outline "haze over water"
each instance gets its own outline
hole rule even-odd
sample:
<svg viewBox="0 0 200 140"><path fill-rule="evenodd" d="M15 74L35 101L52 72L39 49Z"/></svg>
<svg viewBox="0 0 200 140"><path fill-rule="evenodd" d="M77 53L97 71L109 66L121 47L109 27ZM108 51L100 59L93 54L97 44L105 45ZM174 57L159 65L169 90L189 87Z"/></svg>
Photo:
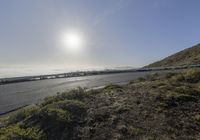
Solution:
<svg viewBox="0 0 200 140"><path fill-rule="evenodd" d="M36 67L31 68L30 66L30 68L22 67L1 67L0 70L0 78L5 78L18 77L29 76L40 75L55 74L71 72L81 71L85 71L100 70L104 70L104 68L84 68L86 69L81 68L77 69L79 68L70 69L62 68L45 68L47 67L40 68L42 67L38 68L34 68Z"/></svg>

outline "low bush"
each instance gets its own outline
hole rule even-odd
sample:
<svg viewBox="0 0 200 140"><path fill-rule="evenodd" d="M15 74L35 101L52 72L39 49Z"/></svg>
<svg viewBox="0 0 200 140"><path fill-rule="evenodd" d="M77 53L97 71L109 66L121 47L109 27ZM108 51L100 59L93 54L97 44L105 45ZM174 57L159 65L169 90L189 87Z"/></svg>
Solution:
<svg viewBox="0 0 200 140"><path fill-rule="evenodd" d="M122 90L123 88L119 85L115 85L111 84L107 86L103 89L107 91L118 90Z"/></svg>
<svg viewBox="0 0 200 140"><path fill-rule="evenodd" d="M140 82L142 82L146 81L146 79L142 77L138 78L139 83Z"/></svg>
<svg viewBox="0 0 200 140"><path fill-rule="evenodd" d="M28 128L21 128L19 124L14 124L16 125L11 125L7 127L0 129L0 140L44 140L46 139L45 135L41 130L36 127Z"/></svg>
<svg viewBox="0 0 200 140"><path fill-rule="evenodd" d="M190 95L195 96L200 96L200 91L196 90L194 87L186 86L182 86L178 87L175 87L174 90L176 92L182 94Z"/></svg>
<svg viewBox="0 0 200 140"><path fill-rule="evenodd" d="M198 69L192 69L187 71L186 71L184 75L185 81L192 83L196 83L200 81L200 70Z"/></svg>
<svg viewBox="0 0 200 140"><path fill-rule="evenodd" d="M170 92L168 93L167 93L165 98L164 99L164 103L166 104L165 107L169 108L178 106L179 105L183 104L187 102L196 102L198 100L195 96L184 94L174 92Z"/></svg>
<svg viewBox="0 0 200 140"><path fill-rule="evenodd" d="M167 73L165 76L165 78L168 78L166 79L171 78L172 78L172 77L177 75L177 73L169 72L171 73Z"/></svg>
<svg viewBox="0 0 200 140"><path fill-rule="evenodd" d="M23 109L14 114L10 116L9 115L8 122L9 125L12 124L19 122L23 120L29 116L30 116L39 110L38 107L35 106L30 108L24 109Z"/></svg>
<svg viewBox="0 0 200 140"><path fill-rule="evenodd" d="M86 91L82 88L78 88L67 92L62 93L55 96L46 97L40 105L41 107L55 102L62 101L67 99L68 100L83 100L84 98L89 96Z"/></svg>
<svg viewBox="0 0 200 140"><path fill-rule="evenodd" d="M84 103L80 101L76 100L64 100L62 101L54 102L50 104L44 106L34 115L24 122L24 126L26 127L37 126L43 130L49 140L60 139L62 139L62 136L65 135L70 136L68 135L73 135L73 128L80 124L84 121L84 119L86 112L86 107Z"/></svg>
<svg viewBox="0 0 200 140"><path fill-rule="evenodd" d="M194 119L199 122L200 122L200 114L198 114L194 116Z"/></svg>
<svg viewBox="0 0 200 140"><path fill-rule="evenodd" d="M172 82L183 82L185 79L183 73L178 73L178 74L171 77L170 80Z"/></svg>
<svg viewBox="0 0 200 140"><path fill-rule="evenodd" d="M198 69L192 69L188 70L184 72L178 73L178 74L171 77L172 80L178 82L183 82L194 83L198 83L200 80L200 70Z"/></svg>

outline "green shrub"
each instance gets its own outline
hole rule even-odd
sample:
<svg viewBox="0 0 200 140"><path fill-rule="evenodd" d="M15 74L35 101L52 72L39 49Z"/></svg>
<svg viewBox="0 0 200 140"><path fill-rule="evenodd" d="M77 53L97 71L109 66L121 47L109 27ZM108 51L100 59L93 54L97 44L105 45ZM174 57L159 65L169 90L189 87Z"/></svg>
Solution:
<svg viewBox="0 0 200 140"><path fill-rule="evenodd" d="M128 83L131 84L135 84L136 82L136 80L132 80Z"/></svg>
<svg viewBox="0 0 200 140"><path fill-rule="evenodd" d="M21 128L19 124L15 124L17 125L11 125L7 127L3 128L0 129L0 140L45 140L46 138L44 133L36 127L28 128Z"/></svg>
<svg viewBox="0 0 200 140"><path fill-rule="evenodd" d="M196 102L198 100L195 96L184 94L182 94L174 92L169 92L168 94L167 92L165 99L164 97L164 102L166 105L164 106L169 108L171 107L175 107L182 104L186 102Z"/></svg>
<svg viewBox="0 0 200 140"><path fill-rule="evenodd" d="M51 104L60 100L62 100L58 97L59 95L55 96L50 96L43 99L42 103L40 103L40 107L47 106L45 105Z"/></svg>
<svg viewBox="0 0 200 140"><path fill-rule="evenodd" d="M38 107L30 107L32 108L23 109L14 114L9 116L8 120L8 124L13 124L19 122L23 120L29 116L30 116L36 112L38 111Z"/></svg>
<svg viewBox="0 0 200 140"><path fill-rule="evenodd" d="M184 75L181 73L178 74L173 76L172 76L170 80L173 82L181 82L185 80Z"/></svg>
<svg viewBox="0 0 200 140"><path fill-rule="evenodd" d="M172 81L179 82L185 82L192 83L196 83L200 81L200 71L199 69L195 69L194 67L194 69L190 69L183 72L178 73L173 76L169 76Z"/></svg>
<svg viewBox="0 0 200 140"><path fill-rule="evenodd" d="M198 114L194 116L194 119L199 122L200 122L200 114Z"/></svg>
<svg viewBox="0 0 200 140"><path fill-rule="evenodd" d="M46 107L44 108L39 112L40 118L42 121L42 122L50 124L52 123L55 124L59 124L57 125L61 124L62 126L62 123L69 122L70 120L70 113L67 111L60 109L52 107Z"/></svg>
<svg viewBox="0 0 200 140"><path fill-rule="evenodd" d="M79 87L79 88L72 90L68 92L66 92L60 95L61 97L62 98L70 100L80 100L81 101L85 98L89 97L88 93L85 91L85 89Z"/></svg>
<svg viewBox="0 0 200 140"><path fill-rule="evenodd" d="M54 102L43 107L34 115L25 122L24 126L28 127L29 126L39 126L48 137L47 138L51 140L57 139L61 139L64 134L66 136L73 135L73 128L77 126L75 125L81 124L84 120L86 113L86 107L84 103L80 101L76 100L64 100L62 101Z"/></svg>
<svg viewBox="0 0 200 140"><path fill-rule="evenodd" d="M61 101L56 103L55 106L56 106L61 109L69 111L71 113L71 117L75 117L76 116L81 117L82 115L83 114L84 114L86 110L86 106L83 102L76 100L64 100L66 101Z"/></svg>
<svg viewBox="0 0 200 140"><path fill-rule="evenodd" d="M43 139L43 133L47 140L63 139L67 139L72 137L72 135L75 135L73 130L77 125L81 125L85 120L86 110L87 110L86 105L82 100L83 100L89 96L85 90L81 88L77 88L79 89L72 90L56 96L45 98L44 102L39 105L35 107L24 109L15 114L14 114L9 117L8 126L0 130L0 140L8 140L12 139L17 140L32 140Z"/></svg>
<svg viewBox="0 0 200 140"><path fill-rule="evenodd" d="M200 96L200 92L193 87L185 86L179 86L181 87L176 87L175 86L174 91L181 94L185 94L195 96Z"/></svg>
<svg viewBox="0 0 200 140"><path fill-rule="evenodd" d="M171 78L172 78L172 77L177 75L177 73L175 73L169 72L171 73L167 73L165 76L165 78L168 78L166 79Z"/></svg>
<svg viewBox="0 0 200 140"><path fill-rule="evenodd" d="M50 104L42 108L38 115L41 120L41 122L48 122L48 124L54 123L52 124L55 128L55 125L58 126L60 125L61 126L67 123L74 121L74 119L79 119L85 113L86 109L85 104L79 101L75 100L66 100L62 101L56 102L52 104ZM45 123L44 125L46 125Z"/></svg>
<svg viewBox="0 0 200 140"><path fill-rule="evenodd" d="M79 88L66 92L65 92L61 94L55 95L57 96L46 97L42 103L41 102L40 106L44 106L55 102L66 100L83 100L84 98L90 96L85 91L84 89L79 87Z"/></svg>
<svg viewBox="0 0 200 140"><path fill-rule="evenodd" d="M198 69L192 69L187 71L184 73L185 82L186 81L192 83L196 83L200 81L200 70Z"/></svg>
<svg viewBox="0 0 200 140"><path fill-rule="evenodd" d="M106 91L120 90L124 89L119 85L115 85L111 84L107 86L103 89Z"/></svg>
<svg viewBox="0 0 200 140"><path fill-rule="evenodd" d="M139 83L140 82L142 82L146 81L146 79L142 77L138 78Z"/></svg>

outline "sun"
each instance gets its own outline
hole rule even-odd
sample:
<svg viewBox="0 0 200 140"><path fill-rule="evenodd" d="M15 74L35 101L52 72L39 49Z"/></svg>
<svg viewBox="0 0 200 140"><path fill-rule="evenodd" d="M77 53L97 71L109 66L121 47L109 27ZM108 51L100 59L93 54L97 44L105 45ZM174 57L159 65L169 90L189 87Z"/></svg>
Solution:
<svg viewBox="0 0 200 140"><path fill-rule="evenodd" d="M61 40L63 45L66 49L67 51L74 52L78 52L83 49L84 43L83 35L79 32L71 31L70 32L66 32L63 34L62 35L62 40Z"/></svg>

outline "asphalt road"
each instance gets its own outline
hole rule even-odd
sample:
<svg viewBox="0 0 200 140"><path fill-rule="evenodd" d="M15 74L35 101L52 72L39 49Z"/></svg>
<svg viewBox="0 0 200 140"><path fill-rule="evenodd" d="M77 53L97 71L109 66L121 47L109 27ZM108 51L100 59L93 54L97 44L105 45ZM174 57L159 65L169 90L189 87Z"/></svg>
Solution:
<svg viewBox="0 0 200 140"><path fill-rule="evenodd" d="M36 81L17 83L2 85L0 85L0 114L2 114L18 108L24 106L39 102L42 99L48 96L56 95L56 93L65 91L78 87L92 88L104 86L110 84L120 84L127 83L132 80L145 76L146 74L153 73L151 72L131 72L129 73L108 74L102 75L98 75L79 77L65 78ZM159 71L162 72L164 71Z"/></svg>

